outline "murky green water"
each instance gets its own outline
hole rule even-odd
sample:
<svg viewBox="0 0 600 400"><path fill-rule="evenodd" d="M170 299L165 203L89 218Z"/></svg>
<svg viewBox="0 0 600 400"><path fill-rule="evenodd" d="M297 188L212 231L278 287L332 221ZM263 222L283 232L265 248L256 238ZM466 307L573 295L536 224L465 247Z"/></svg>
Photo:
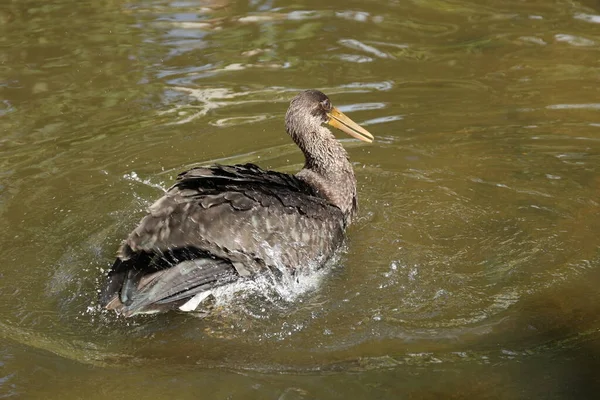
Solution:
<svg viewBox="0 0 600 400"><path fill-rule="evenodd" d="M37 1L13 0L0 7L1 30L0 241L0 395L33 398L140 398L281 399L594 398L600 388L600 4L595 1L308 1ZM197 163L253 161L265 167L291 172L301 168L302 156L282 130L287 101L300 89L317 88L329 94L334 103L378 137L372 146L344 139L358 175L361 213L337 262L321 275L263 297L254 292L218 315L203 320L175 313L124 320L97 310L96 292L120 241L178 172Z"/></svg>

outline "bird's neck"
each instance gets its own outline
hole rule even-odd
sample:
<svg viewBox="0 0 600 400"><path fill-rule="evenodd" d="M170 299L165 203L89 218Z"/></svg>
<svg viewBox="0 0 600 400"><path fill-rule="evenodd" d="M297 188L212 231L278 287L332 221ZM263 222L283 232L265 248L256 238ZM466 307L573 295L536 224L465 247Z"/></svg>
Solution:
<svg viewBox="0 0 600 400"><path fill-rule="evenodd" d="M321 196L337 207L341 209L349 222L357 208L356 189L356 182L352 166L349 161L347 153L341 144L325 127L323 132L315 133L315 137L302 141L297 141L298 145L305 155L305 166L296 176L310 185Z"/></svg>

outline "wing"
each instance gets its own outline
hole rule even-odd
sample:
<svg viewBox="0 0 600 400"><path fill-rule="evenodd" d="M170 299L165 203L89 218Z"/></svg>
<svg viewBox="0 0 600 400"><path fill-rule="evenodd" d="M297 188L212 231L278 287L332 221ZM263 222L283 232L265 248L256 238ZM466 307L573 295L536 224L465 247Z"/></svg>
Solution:
<svg viewBox="0 0 600 400"><path fill-rule="evenodd" d="M342 240L346 224L342 211L317 195L309 185L291 175L263 170L252 164L194 168L179 175L176 183L165 194L149 208L149 213L123 243L101 296L101 303L108 308L115 308L127 314L133 314L140 310L155 311L180 305L191 297L218 285L274 267L294 269L313 263L321 263L330 256Z"/></svg>
<svg viewBox="0 0 600 400"><path fill-rule="evenodd" d="M150 207L149 213L127 239L121 248L120 257L126 259L136 252L165 252L173 249L193 247L215 256L243 264L251 273L264 266L288 267L293 268L331 254L342 238L345 223L342 211L316 195L308 185L291 175L263 170L252 164L196 168L179 175L177 183L161 198Z"/></svg>

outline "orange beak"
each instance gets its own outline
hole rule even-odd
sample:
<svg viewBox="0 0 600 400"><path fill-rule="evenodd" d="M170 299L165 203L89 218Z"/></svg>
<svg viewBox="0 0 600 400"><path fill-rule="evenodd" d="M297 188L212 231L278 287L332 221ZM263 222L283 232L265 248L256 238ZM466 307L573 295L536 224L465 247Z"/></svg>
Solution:
<svg viewBox="0 0 600 400"><path fill-rule="evenodd" d="M330 126L334 127L344 132L353 137L366 142L371 143L374 139L373 135L352 120L336 108L332 107L331 111L326 114L330 118L327 122Z"/></svg>

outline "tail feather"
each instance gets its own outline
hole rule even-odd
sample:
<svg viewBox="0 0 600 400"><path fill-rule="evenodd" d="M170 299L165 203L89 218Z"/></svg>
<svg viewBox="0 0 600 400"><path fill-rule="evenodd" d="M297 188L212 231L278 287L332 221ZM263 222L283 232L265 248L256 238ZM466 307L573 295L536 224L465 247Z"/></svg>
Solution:
<svg viewBox="0 0 600 400"><path fill-rule="evenodd" d="M196 295L239 278L239 275L231 262L221 259L214 259L210 257L201 257L174 264L169 268L159 270L153 269L148 270L147 265L144 271L133 259L122 261L124 260L117 259L110 274L106 285L100 296L101 305L108 309L113 309L126 316L131 316L136 314L158 312L177 308Z"/></svg>
<svg viewBox="0 0 600 400"><path fill-rule="evenodd" d="M127 307L131 309L140 309L154 303L165 304L189 299L198 293L237 279L237 274L231 263L224 260L216 260L208 258L197 259L184 261L168 269L157 272L140 284L133 295L131 304Z"/></svg>

